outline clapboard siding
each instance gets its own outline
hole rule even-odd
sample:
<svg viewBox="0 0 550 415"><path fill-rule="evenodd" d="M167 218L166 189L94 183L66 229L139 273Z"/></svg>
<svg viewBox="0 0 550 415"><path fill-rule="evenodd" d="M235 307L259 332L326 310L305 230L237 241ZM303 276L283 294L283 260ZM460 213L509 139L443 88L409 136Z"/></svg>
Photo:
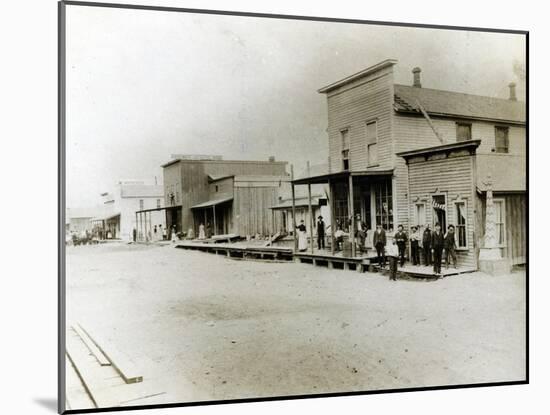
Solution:
<svg viewBox="0 0 550 415"><path fill-rule="evenodd" d="M342 149L341 130L347 128L349 132L350 146L350 167L351 171L366 170L367 163L366 123L377 120L378 154L378 169L392 168L392 147L391 122L393 99L393 73L391 68L387 68L351 85L346 86L329 93L327 97L328 115L329 152L332 172L342 171Z"/></svg>
<svg viewBox="0 0 550 415"><path fill-rule="evenodd" d="M432 116L431 119L436 129L443 138L445 143L452 143L457 141L456 134L456 126L457 122L462 122L471 123L472 127L472 139L482 141L477 151L478 154L490 154L495 146L495 126L509 126L509 155L526 155L526 136L524 126L508 125L504 123L496 123L484 121L464 120L457 118L439 118ZM396 142L396 152L405 151L433 146L442 144L429 125L426 119L421 115L413 115L396 113L394 119L394 135Z"/></svg>
<svg viewBox="0 0 550 415"><path fill-rule="evenodd" d="M447 225L452 224L456 226L457 220L454 203L459 200L466 202L467 224L467 250L457 250L459 265L476 266L476 243L474 238L475 234L475 202L472 198L473 179L472 174L472 156L465 156L461 155L455 156L451 155L449 158L431 159L424 161L411 162L408 166L410 199L411 206L418 202L426 202L426 223L434 224L433 210L431 206L431 197L435 194L446 194ZM414 225L414 212L411 208L410 217L410 223Z"/></svg>
<svg viewBox="0 0 550 415"><path fill-rule="evenodd" d="M525 193L515 194L510 194L494 193L494 199L504 199L505 203L505 217L506 239L505 245L501 250L502 257L510 259L512 265L522 264L526 264L527 224L527 202ZM486 193L481 196L478 195L478 201L479 211L478 215L479 227L479 241L481 246L485 233Z"/></svg>
<svg viewBox="0 0 550 415"><path fill-rule="evenodd" d="M233 213L233 232L242 236L259 234L264 236L272 234L281 226L280 219L280 215L274 215L271 207L277 203L278 199L278 187L255 187L251 188L247 187L236 187L234 190Z"/></svg>

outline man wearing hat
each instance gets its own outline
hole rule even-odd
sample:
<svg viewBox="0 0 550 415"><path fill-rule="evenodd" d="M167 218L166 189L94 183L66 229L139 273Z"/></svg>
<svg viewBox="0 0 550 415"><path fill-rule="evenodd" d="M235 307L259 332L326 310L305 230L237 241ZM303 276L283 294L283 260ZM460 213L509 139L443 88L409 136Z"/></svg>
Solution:
<svg viewBox="0 0 550 415"><path fill-rule="evenodd" d="M319 250L324 249L325 249L325 224L322 216L318 216L317 229L317 238L318 248Z"/></svg>

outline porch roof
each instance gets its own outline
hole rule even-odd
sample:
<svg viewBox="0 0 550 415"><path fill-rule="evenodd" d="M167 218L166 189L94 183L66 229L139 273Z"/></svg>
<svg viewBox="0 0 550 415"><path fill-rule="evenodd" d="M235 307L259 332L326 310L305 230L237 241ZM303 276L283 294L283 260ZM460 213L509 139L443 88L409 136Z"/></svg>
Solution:
<svg viewBox="0 0 550 415"><path fill-rule="evenodd" d="M329 180L342 179L347 178L351 175L353 177L391 177L393 174L393 169L387 170L376 170L354 171L344 171L335 173L331 173L308 177L296 179L291 182L296 185L305 184L317 184L328 183Z"/></svg>
<svg viewBox="0 0 550 415"><path fill-rule="evenodd" d="M408 160L410 158L418 156L428 156L432 154L439 153L448 153L453 151L462 150L468 149L470 152L474 152L480 144L482 140L468 140L464 141L457 142L417 149L412 150L398 153L395 154Z"/></svg>
<svg viewBox="0 0 550 415"><path fill-rule="evenodd" d="M221 204L227 202L232 201L234 197L227 197L225 198L219 199L215 199L211 200L192 206L191 209L205 208Z"/></svg>
<svg viewBox="0 0 550 415"><path fill-rule="evenodd" d="M120 212L114 212L116 213L111 212L109 213L107 213L101 216L96 217L91 219L92 222L98 221L102 221L107 220L120 216Z"/></svg>

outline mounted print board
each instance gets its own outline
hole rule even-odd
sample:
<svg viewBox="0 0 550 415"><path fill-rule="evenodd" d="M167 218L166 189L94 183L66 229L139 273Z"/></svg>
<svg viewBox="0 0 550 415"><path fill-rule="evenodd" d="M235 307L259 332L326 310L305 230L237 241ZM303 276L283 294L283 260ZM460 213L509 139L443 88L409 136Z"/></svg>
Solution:
<svg viewBox="0 0 550 415"><path fill-rule="evenodd" d="M60 287L59 412L67 413L160 407L527 383L527 121L527 32L335 19L68 1L59 3Z"/></svg>

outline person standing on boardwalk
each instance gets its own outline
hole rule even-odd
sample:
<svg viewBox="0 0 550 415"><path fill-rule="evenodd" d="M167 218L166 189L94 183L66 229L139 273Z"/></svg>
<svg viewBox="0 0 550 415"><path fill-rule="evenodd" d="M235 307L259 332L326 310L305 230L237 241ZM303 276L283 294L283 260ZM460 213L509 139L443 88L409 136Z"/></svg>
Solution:
<svg viewBox="0 0 550 415"><path fill-rule="evenodd" d="M430 266L432 262L432 254L431 250L432 240L432 232L428 223L423 233L422 244L423 251L425 264L426 266Z"/></svg>
<svg viewBox="0 0 550 415"><path fill-rule="evenodd" d="M411 253L412 261L413 265L420 265L419 244L421 237L418 227L414 226L412 228L412 233L410 238L411 244Z"/></svg>
<svg viewBox="0 0 550 415"><path fill-rule="evenodd" d="M360 214L357 214L355 220L355 235L357 238L360 253L364 252L365 243L367 227L366 224L361 218Z"/></svg>
<svg viewBox="0 0 550 415"><path fill-rule="evenodd" d="M209 239L212 237L212 230L211 226L209 222L207 222L205 230L206 234L206 238Z"/></svg>
<svg viewBox="0 0 550 415"><path fill-rule="evenodd" d="M441 227L439 223L436 223L434 232L432 234L432 242L431 242L433 258L434 266L434 273L438 275L441 274L441 270L442 254L444 247L444 236L441 230Z"/></svg>
<svg viewBox="0 0 550 415"><path fill-rule="evenodd" d="M198 239L202 240L206 239L205 232L205 228L203 223L200 223L199 226L199 234Z"/></svg>
<svg viewBox="0 0 550 415"><path fill-rule="evenodd" d="M322 216L318 216L317 229L317 238L318 248L319 250L324 249L325 249L325 224Z"/></svg>
<svg viewBox="0 0 550 415"><path fill-rule="evenodd" d="M444 246L446 255L446 266L447 270L452 259L454 269L457 268L456 245L455 235L454 230L454 226L449 224L447 233L445 236Z"/></svg>
<svg viewBox="0 0 550 415"><path fill-rule="evenodd" d="M296 226L296 228L298 232L298 250L301 252L306 251L308 246L307 235L307 230L303 220L300 220L300 225Z"/></svg>
<svg viewBox="0 0 550 415"><path fill-rule="evenodd" d="M175 224L174 226L173 224L171 231L171 242L174 243L176 242L177 233Z"/></svg>
<svg viewBox="0 0 550 415"><path fill-rule="evenodd" d="M398 225L398 232L395 234L394 239L397 245L399 253L400 264L401 268L404 264L405 260L405 252L407 240L407 235L404 231L402 225Z"/></svg>
<svg viewBox="0 0 550 415"><path fill-rule="evenodd" d="M137 232L136 228L133 228L132 232L132 236L133 242L136 242L137 238Z"/></svg>
<svg viewBox="0 0 550 415"><path fill-rule="evenodd" d="M386 244L386 236L385 231L380 224L377 224L376 229L373 236L373 244L376 250L378 263L381 268L385 266L385 257L384 252Z"/></svg>
<svg viewBox="0 0 550 415"><path fill-rule="evenodd" d="M390 276L390 280L396 281L398 256L400 255L400 252L397 245L395 241L393 241L391 245L389 245L387 249L386 256L388 257L389 265Z"/></svg>

